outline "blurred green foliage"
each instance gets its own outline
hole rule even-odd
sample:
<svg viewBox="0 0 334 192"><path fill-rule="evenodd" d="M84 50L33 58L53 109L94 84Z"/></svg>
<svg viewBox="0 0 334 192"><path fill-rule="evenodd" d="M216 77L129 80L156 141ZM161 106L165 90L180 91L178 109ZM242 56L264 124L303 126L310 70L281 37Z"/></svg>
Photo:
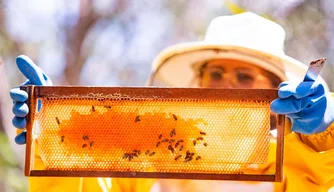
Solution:
<svg viewBox="0 0 334 192"><path fill-rule="evenodd" d="M4 132L0 132L0 191L5 192L12 192L10 191L20 192L27 191L27 181L22 168L20 168L19 163L16 156L13 151L11 146L9 145L9 141L7 136Z"/></svg>

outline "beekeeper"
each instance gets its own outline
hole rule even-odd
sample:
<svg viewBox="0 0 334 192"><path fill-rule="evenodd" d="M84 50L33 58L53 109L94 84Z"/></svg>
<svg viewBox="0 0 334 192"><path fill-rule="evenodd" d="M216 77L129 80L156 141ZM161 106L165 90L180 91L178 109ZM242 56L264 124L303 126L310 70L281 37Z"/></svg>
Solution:
<svg viewBox="0 0 334 192"><path fill-rule="evenodd" d="M35 191L141 191L294 191L327 191L334 186L334 129L332 125L334 118L334 102L323 79L319 77L316 82L310 81L303 81L307 68L304 64L284 54L283 47L285 35L284 29L275 23L250 12L231 16L223 16L215 18L208 27L204 40L171 46L159 53L153 63L151 76L147 85L161 85L177 87L210 87L233 88L279 88L278 94L280 98L274 101L271 105L272 112L286 115L290 119L286 122L290 128L286 133L284 143L284 177L281 183L222 181L175 180L131 179L85 178L36 178L30 179L30 190ZM29 79L23 84L46 85L52 85L51 81L43 71L39 68L26 56L18 56L17 61L18 68ZM12 124L20 130L26 126L25 117L30 109L24 103L28 96L26 92L14 88L10 92L11 97L14 101L13 112L15 116ZM267 165L253 168L255 172L264 174L274 168L274 158L270 155ZM19 144L25 144L25 131L16 137L15 141ZM271 143L271 147L275 147L275 143Z"/></svg>

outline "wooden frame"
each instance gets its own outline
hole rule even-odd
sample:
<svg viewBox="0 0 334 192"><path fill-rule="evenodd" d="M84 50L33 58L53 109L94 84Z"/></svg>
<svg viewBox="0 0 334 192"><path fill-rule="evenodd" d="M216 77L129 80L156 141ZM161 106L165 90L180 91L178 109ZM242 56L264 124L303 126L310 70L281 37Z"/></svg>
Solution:
<svg viewBox="0 0 334 192"><path fill-rule="evenodd" d="M45 97L66 97L74 95L79 96L85 96L96 93L107 95L124 95L132 98L151 99L178 99L182 100L199 99L209 99L216 100L227 99L271 101L277 98L277 89L224 89L202 88L166 88L144 87L85 87L63 86L21 86L21 89L27 91L29 98L26 102L30 109L36 109L37 105L37 99ZM61 171L39 170L35 170L33 165L35 149L34 143L32 140L32 123L34 120L34 110L30 110L29 114L26 116L27 124L26 130L27 134L25 176L47 176L90 177L115 177L138 178L153 178L186 179L224 180L268 181L280 182L283 177L283 145L284 127L285 115L278 115L277 126L276 168L275 173L270 175L266 174L261 175L243 174L214 174L192 173L170 173L148 172L122 172L100 171Z"/></svg>

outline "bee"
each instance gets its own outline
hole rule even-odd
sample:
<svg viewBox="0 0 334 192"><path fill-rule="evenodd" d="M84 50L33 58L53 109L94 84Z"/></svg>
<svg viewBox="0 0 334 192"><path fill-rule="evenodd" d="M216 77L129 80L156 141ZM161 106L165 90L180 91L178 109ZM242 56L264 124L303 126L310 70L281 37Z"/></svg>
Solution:
<svg viewBox="0 0 334 192"><path fill-rule="evenodd" d="M133 158L134 157L130 155L128 158L130 162Z"/></svg>
<svg viewBox="0 0 334 192"><path fill-rule="evenodd" d="M207 143L204 143L202 144L206 147L208 144Z"/></svg>
<svg viewBox="0 0 334 192"><path fill-rule="evenodd" d="M175 114L172 114L175 121L177 121L178 118L177 117Z"/></svg>
<svg viewBox="0 0 334 192"><path fill-rule="evenodd" d="M190 155L190 151L188 149L186 152L186 156L189 156Z"/></svg>
<svg viewBox="0 0 334 192"><path fill-rule="evenodd" d="M176 130L174 128L170 133L170 137L174 137L172 136L176 135Z"/></svg>
<svg viewBox="0 0 334 192"><path fill-rule="evenodd" d="M151 156L152 156L156 153L154 152L153 152L148 155Z"/></svg>
<svg viewBox="0 0 334 192"><path fill-rule="evenodd" d="M160 140L159 142L157 142L156 146L157 148L160 144Z"/></svg>
<svg viewBox="0 0 334 192"><path fill-rule="evenodd" d="M170 146L169 144L168 149L169 150L173 153L174 153L174 149L171 144Z"/></svg>
<svg viewBox="0 0 334 192"><path fill-rule="evenodd" d="M59 126L60 122L57 116L56 119L57 123Z"/></svg>
<svg viewBox="0 0 334 192"><path fill-rule="evenodd" d="M137 154L140 155L141 153L141 151L139 150L137 150Z"/></svg>
<svg viewBox="0 0 334 192"><path fill-rule="evenodd" d="M87 147L87 144L83 144L82 147L83 148Z"/></svg>
<svg viewBox="0 0 334 192"><path fill-rule="evenodd" d="M197 156L196 159L197 160L201 159L201 156Z"/></svg>
<svg viewBox="0 0 334 192"><path fill-rule="evenodd" d="M166 138L167 139L164 139L160 142L168 142L170 140Z"/></svg>
<svg viewBox="0 0 334 192"><path fill-rule="evenodd" d="M133 153L136 153L140 150L135 149L131 151L135 152Z"/></svg>
<svg viewBox="0 0 334 192"><path fill-rule="evenodd" d="M192 159L194 154L195 153L189 153L191 154L187 154L185 158L185 159L190 158Z"/></svg>
<svg viewBox="0 0 334 192"><path fill-rule="evenodd" d="M160 134L158 138L161 139L162 138L162 134Z"/></svg>
<svg viewBox="0 0 334 192"><path fill-rule="evenodd" d="M105 105L104 107L109 109L112 108L110 105Z"/></svg>
<svg viewBox="0 0 334 192"><path fill-rule="evenodd" d="M94 142L95 141L91 141L90 143L90 147L92 147Z"/></svg>
<svg viewBox="0 0 334 192"><path fill-rule="evenodd" d="M127 153L125 153L122 158L124 159L129 157L129 154Z"/></svg>
<svg viewBox="0 0 334 192"><path fill-rule="evenodd" d="M195 140L203 140L203 137L199 137Z"/></svg>
<svg viewBox="0 0 334 192"><path fill-rule="evenodd" d="M179 143L184 142L185 141L181 139L181 140L176 141Z"/></svg>
<svg viewBox="0 0 334 192"><path fill-rule="evenodd" d="M179 144L178 141L175 145L175 148L177 148Z"/></svg>
<svg viewBox="0 0 334 192"><path fill-rule="evenodd" d="M168 142L171 143L172 143L176 140L174 139L172 139Z"/></svg>
<svg viewBox="0 0 334 192"><path fill-rule="evenodd" d="M85 140L89 140L89 137L87 135L83 135L82 139Z"/></svg>
<svg viewBox="0 0 334 192"><path fill-rule="evenodd" d="M182 145L179 150L180 151L184 150L183 149L183 145Z"/></svg>
<svg viewBox="0 0 334 192"><path fill-rule="evenodd" d="M200 134L202 135L206 135L206 132L202 132L201 130Z"/></svg>
<svg viewBox="0 0 334 192"><path fill-rule="evenodd" d="M192 157L187 158L187 156L184 162L188 162L192 160Z"/></svg>
<svg viewBox="0 0 334 192"><path fill-rule="evenodd" d="M196 140L193 140L193 144L195 147L196 143Z"/></svg>
<svg viewBox="0 0 334 192"><path fill-rule="evenodd" d="M181 154L175 157L175 161L176 161L183 156Z"/></svg>
<svg viewBox="0 0 334 192"><path fill-rule="evenodd" d="M61 142L65 142L64 141L65 136L63 134L61 137Z"/></svg>
<svg viewBox="0 0 334 192"><path fill-rule="evenodd" d="M145 155L148 155L150 151L148 149L145 153Z"/></svg>
<svg viewBox="0 0 334 192"><path fill-rule="evenodd" d="M137 153L132 153L132 156L138 157Z"/></svg>
<svg viewBox="0 0 334 192"><path fill-rule="evenodd" d="M92 106L92 111L95 112L95 108L96 107Z"/></svg>
<svg viewBox="0 0 334 192"><path fill-rule="evenodd" d="M135 119L135 122L137 122L141 121L139 114Z"/></svg>
<svg viewBox="0 0 334 192"><path fill-rule="evenodd" d="M141 151L140 153L140 150L135 149L133 150L132 150L134 154L132 155L136 154L135 155L137 158L139 154L140 155Z"/></svg>

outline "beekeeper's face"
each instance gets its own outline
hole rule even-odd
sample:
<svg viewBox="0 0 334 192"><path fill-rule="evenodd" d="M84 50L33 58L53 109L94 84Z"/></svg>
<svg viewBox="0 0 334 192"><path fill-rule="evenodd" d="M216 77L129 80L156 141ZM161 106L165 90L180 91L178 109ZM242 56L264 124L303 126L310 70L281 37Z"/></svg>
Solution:
<svg viewBox="0 0 334 192"><path fill-rule="evenodd" d="M252 88L256 89L265 88L275 88L280 84L280 79L275 75L261 68L249 63L241 61L233 60L221 59L217 59L206 62L200 69L199 82L199 87L205 87L236 88Z"/></svg>

